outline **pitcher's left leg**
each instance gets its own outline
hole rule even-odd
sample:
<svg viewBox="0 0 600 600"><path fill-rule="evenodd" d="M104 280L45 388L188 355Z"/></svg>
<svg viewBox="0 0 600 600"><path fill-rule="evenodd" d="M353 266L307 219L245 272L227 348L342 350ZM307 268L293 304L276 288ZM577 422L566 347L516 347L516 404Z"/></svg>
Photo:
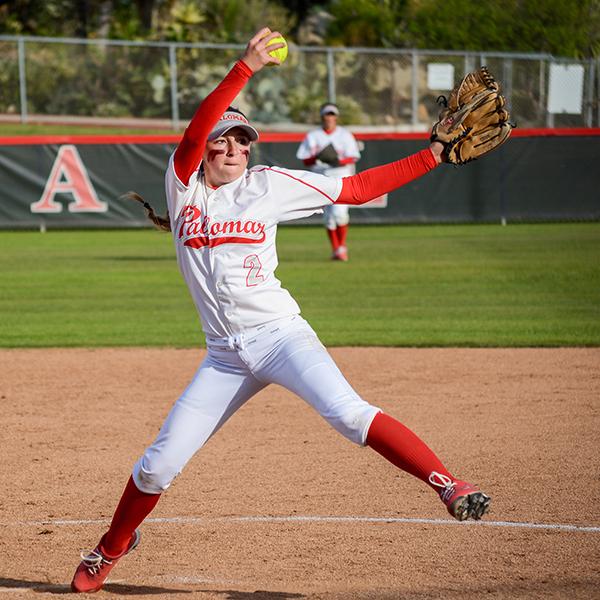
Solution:
<svg viewBox="0 0 600 600"><path fill-rule="evenodd" d="M261 377L266 377L299 395L312 406L340 433L357 444L370 446L393 464L423 481L436 491L452 516L460 520L469 518L478 519L489 510L490 499L474 486L453 477L433 451L412 431L393 418L363 400L349 384L314 332L304 320L276 346L268 364L261 369Z"/></svg>
<svg viewBox="0 0 600 600"><path fill-rule="evenodd" d="M420 479L432 487L438 494L452 516L460 521L471 518L477 520L489 511L490 498L473 485L453 477L433 451L413 432L391 416L380 412L374 418L367 435L366 444L372 448L396 466Z"/></svg>
<svg viewBox="0 0 600 600"><path fill-rule="evenodd" d="M299 317L296 324L286 330L285 334L276 339L271 340L272 350L255 373L262 381L276 383L295 393L311 405L330 425L347 438L360 445L365 445L368 429L375 416L380 410L363 400L347 381L308 323Z"/></svg>

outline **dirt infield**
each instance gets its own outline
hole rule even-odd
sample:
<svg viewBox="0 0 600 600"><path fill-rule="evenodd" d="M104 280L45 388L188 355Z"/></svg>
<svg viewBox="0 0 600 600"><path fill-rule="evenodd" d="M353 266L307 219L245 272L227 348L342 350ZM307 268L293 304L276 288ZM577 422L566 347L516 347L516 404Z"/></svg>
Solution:
<svg viewBox="0 0 600 600"><path fill-rule="evenodd" d="M273 385L243 407L189 464L143 526L141 548L118 565L109 584L95 597L221 600L495 598L597 598L600 581L600 349L378 349L338 348L331 353L360 394L414 429L436 450L451 471L480 485L493 496L492 511L484 525L451 522L442 504L424 484L397 470L370 449L358 449L335 432L298 398ZM135 459L155 435L170 406L189 381L205 351L199 350L154 349L0 351L0 397L2 404L0 530L0 599L65 594L81 549L93 547L106 527Z"/></svg>

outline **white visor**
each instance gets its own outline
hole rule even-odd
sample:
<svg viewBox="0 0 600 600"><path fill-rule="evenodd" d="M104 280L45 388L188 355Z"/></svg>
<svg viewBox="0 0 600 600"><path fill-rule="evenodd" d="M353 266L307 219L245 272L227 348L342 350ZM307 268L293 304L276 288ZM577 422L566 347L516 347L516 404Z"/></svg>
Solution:
<svg viewBox="0 0 600 600"><path fill-rule="evenodd" d="M224 113L211 132L208 137L208 140L211 141L223 135L231 129L238 127L244 130L248 135L250 141L254 142L258 140L259 135L256 129L250 125L245 116L237 112L229 111Z"/></svg>
<svg viewBox="0 0 600 600"><path fill-rule="evenodd" d="M327 114L330 114L339 115L339 110L336 105L332 104L327 104L322 107L322 108L320 112L321 116L323 116Z"/></svg>

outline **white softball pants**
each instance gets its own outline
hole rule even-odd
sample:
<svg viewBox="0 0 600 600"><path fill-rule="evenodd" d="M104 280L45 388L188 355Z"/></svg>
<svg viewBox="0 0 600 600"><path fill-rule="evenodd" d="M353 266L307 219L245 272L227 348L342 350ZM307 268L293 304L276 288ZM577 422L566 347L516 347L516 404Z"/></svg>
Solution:
<svg viewBox="0 0 600 600"><path fill-rule="evenodd" d="M187 388L173 406L157 437L134 466L133 475L137 487L143 492L155 494L165 491L192 457L245 402L270 383L276 383L297 394L317 410L338 432L359 445L365 445L368 430L373 419L380 410L361 399L342 374L308 323L298 314L253 329L240 336L221 339L207 338L207 355Z"/></svg>
<svg viewBox="0 0 600 600"><path fill-rule="evenodd" d="M330 230L334 230L339 226L343 226L349 224L349 205L333 204L324 207L324 216L323 216L325 227Z"/></svg>

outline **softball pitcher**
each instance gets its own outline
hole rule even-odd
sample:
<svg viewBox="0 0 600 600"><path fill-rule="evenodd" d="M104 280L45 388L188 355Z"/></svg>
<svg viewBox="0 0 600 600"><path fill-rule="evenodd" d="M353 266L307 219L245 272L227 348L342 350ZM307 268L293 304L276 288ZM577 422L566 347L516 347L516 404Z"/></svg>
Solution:
<svg viewBox="0 0 600 600"><path fill-rule="evenodd" d="M437 167L443 146L437 142L413 156L342 179L310 172L263 166L248 167L249 153L260 135L241 112L229 107L250 78L267 64L280 62L266 51L267 42L281 34L263 28L250 40L244 54L214 91L202 102L168 164L166 174L167 218L159 217L142 198L150 218L158 225L172 231L179 267L193 297L206 337L207 355L185 391L174 404L159 433L134 466L109 528L93 551L83 554L71 584L75 592L99 591L117 561L138 546L140 535L137 529L184 466L238 408L265 386L276 382L297 394L316 409L337 431L358 445L368 445L400 468L417 477L435 490L449 511L456 519L479 518L488 511L490 499L474 486L455 478L421 439L396 420L361 398L350 386L307 322L300 315L299 306L274 275L278 264L275 241L278 223L315 214L334 203L359 204L399 187ZM272 44L269 52L283 45Z"/></svg>

